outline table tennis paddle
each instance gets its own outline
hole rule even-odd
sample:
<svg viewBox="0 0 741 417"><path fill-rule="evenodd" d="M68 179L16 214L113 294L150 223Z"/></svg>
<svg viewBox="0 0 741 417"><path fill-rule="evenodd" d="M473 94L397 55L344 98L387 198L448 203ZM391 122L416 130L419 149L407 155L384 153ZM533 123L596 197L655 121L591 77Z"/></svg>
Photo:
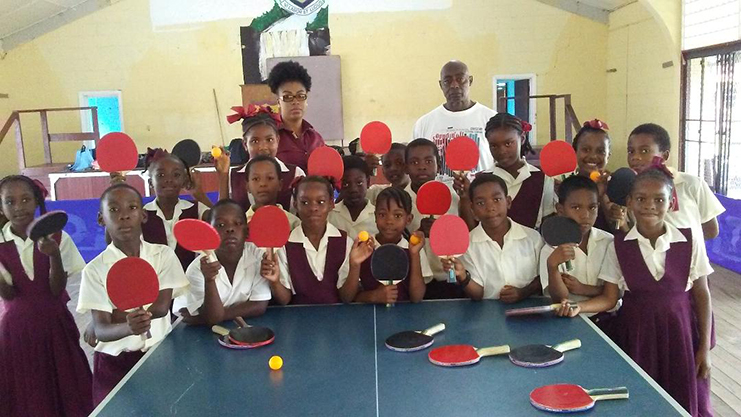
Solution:
<svg viewBox="0 0 741 417"><path fill-rule="evenodd" d="M557 303L549 305L543 306L509 309L504 312L507 317L528 315L541 314L548 313L556 311L561 308L561 304ZM574 309L578 305L574 304L569 306L570 309Z"/></svg>
<svg viewBox="0 0 741 417"><path fill-rule="evenodd" d="M541 151L540 156L541 170L549 177L561 176L562 181L564 175L575 171L577 167L577 161L576 154L571 144L564 141L554 140L546 144Z"/></svg>
<svg viewBox="0 0 741 417"><path fill-rule="evenodd" d="M447 185L439 181L428 181L421 186L417 193L416 205L419 212L425 216L440 216L446 214L450 207L452 200L450 190Z"/></svg>
<svg viewBox="0 0 741 417"><path fill-rule="evenodd" d="M224 347L253 348L263 346L272 343L275 338L274 332L268 328L260 326L250 326L245 323L238 328L230 330L218 325L212 326L212 331L220 336L219 341L233 346L226 346Z"/></svg>
<svg viewBox="0 0 741 417"><path fill-rule="evenodd" d="M636 173L631 168L623 167L612 173L607 184L606 193L611 202L624 207L627 205L626 201L636 177ZM616 231L619 227L619 222L616 222L615 227Z"/></svg>
<svg viewBox="0 0 741 417"><path fill-rule="evenodd" d="M50 211L34 219L28 226L26 232L27 236L33 241L36 242L41 238L62 231L68 220L68 216L65 211L56 210L54 211Z"/></svg>
<svg viewBox="0 0 741 417"><path fill-rule="evenodd" d="M413 352L425 349L434 343L434 335L444 330L445 326L442 322L422 331L404 331L391 335L386 339L385 344L388 349L399 352Z"/></svg>
<svg viewBox="0 0 741 417"><path fill-rule="evenodd" d="M447 367L452 367L472 365L478 363L482 357L507 354L511 351L509 345L496 346L477 349L470 345L447 345L432 350L428 355L428 359L435 365Z"/></svg>
<svg viewBox="0 0 741 417"><path fill-rule="evenodd" d="M112 132L103 136L98 142L96 146L96 159L101 170L111 173L118 172L124 173L136 168L138 161L138 153L136 145L131 137L121 132Z"/></svg>
<svg viewBox="0 0 741 417"><path fill-rule="evenodd" d="M579 339L574 339L554 346L538 344L527 345L515 348L509 354L510 361L517 366L532 368L538 368L551 366L562 362L564 358L564 352L582 347Z"/></svg>
<svg viewBox="0 0 741 417"><path fill-rule="evenodd" d="M176 144L172 149L172 154L180 158L186 166L186 170L199 164L201 159L201 149L197 142L192 139L183 139Z"/></svg>
<svg viewBox="0 0 741 417"><path fill-rule="evenodd" d="M477 167L479 158L479 148L475 141L468 137L464 136L458 136L449 142L446 148L445 155L445 162L447 166L451 171L458 172L464 175Z"/></svg>
<svg viewBox="0 0 741 417"><path fill-rule="evenodd" d="M594 407L596 401L602 400L625 399L629 399L629 392L627 387L605 388L586 390L579 385L569 384L555 384L537 388L530 393L530 402L537 409L550 412L562 413L586 411Z"/></svg>
<svg viewBox="0 0 741 417"><path fill-rule="evenodd" d="M328 146L322 146L311 152L308 161L307 171L308 175L315 175L330 178L330 181L334 183L338 190L341 186L341 182L344 172L344 164L341 155L334 149Z"/></svg>
<svg viewBox="0 0 741 417"><path fill-rule="evenodd" d="M118 310L125 311L151 304L155 302L159 294L159 283L156 271L146 260L136 257L125 257L113 264L107 273L106 284L106 290L111 302ZM143 340L150 338L152 333L141 334Z"/></svg>
<svg viewBox="0 0 741 417"><path fill-rule="evenodd" d="M402 281L407 277L409 270L409 258L404 250L395 244L384 244L375 249L371 257L371 273L376 280L382 281L388 281L389 286L395 281ZM392 304L387 304L388 308Z"/></svg>
<svg viewBox="0 0 741 417"><path fill-rule="evenodd" d="M580 244L582 237L581 228L577 222L570 218L562 216L553 216L545 219L541 226L541 233L546 243L554 247L565 244ZM571 259L565 262L567 271L573 271Z"/></svg>
<svg viewBox="0 0 741 417"><path fill-rule="evenodd" d="M217 231L210 224L198 219L181 219L176 222L173 228L173 233L179 245L190 251L205 253L208 258L209 262L215 262L217 259L214 252L220 245L221 239Z"/></svg>
<svg viewBox="0 0 741 417"><path fill-rule="evenodd" d="M378 121L372 121L365 125L361 131L360 136L360 145L365 153L373 155L381 155L385 154L391 149L392 137L391 131L385 123Z"/></svg>
<svg viewBox="0 0 741 417"><path fill-rule="evenodd" d="M279 207L270 205L265 205L256 210L249 224L249 240L259 248L268 248L272 258L273 249L283 247L288 240L291 231L288 219L284 210Z"/></svg>
<svg viewBox="0 0 741 417"><path fill-rule="evenodd" d="M469 244L469 230L464 220L456 215L446 214L436 220L433 224L430 231L430 246L435 255L445 258L453 258L462 255L468 250ZM455 272L453 268L450 268L448 283L455 283Z"/></svg>

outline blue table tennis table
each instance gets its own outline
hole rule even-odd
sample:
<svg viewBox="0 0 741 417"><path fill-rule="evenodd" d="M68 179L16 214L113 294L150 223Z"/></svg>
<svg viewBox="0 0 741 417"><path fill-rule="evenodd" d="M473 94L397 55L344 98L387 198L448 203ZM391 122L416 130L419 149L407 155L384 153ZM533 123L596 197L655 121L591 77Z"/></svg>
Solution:
<svg viewBox="0 0 741 417"><path fill-rule="evenodd" d="M252 350L234 350L221 347L209 327L192 327L179 323L168 337L150 351L99 406L92 415L105 416L430 416L542 416L550 414L531 407L528 394L536 387L557 383L574 383L586 388L629 387L630 400L599 401L589 413L602 416L664 416L688 415L676 402L586 318L562 319L551 315L505 318L506 305L496 301L449 300L391 306L352 305L270 307L264 316L248 320L250 324L268 326L276 332L275 343ZM448 369L433 365L428 360L429 349L411 353L394 352L385 347L385 339L392 334L405 330L421 330L441 322L446 324L446 330L436 336L433 347L451 344L469 344L480 347L508 344L512 347L536 343L553 344L576 338L581 340L582 348L566 353L563 363L547 368L536 369L514 366L506 356L485 357L476 365ZM283 370L271 371L267 363L272 355L280 355L284 361ZM517 307L547 304L542 298L521 302Z"/></svg>

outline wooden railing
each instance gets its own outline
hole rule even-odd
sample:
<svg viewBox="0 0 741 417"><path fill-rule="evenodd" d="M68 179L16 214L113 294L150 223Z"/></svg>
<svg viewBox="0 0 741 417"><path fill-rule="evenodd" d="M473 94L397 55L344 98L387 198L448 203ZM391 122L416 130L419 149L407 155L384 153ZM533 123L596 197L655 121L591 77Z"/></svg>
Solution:
<svg viewBox="0 0 741 417"><path fill-rule="evenodd" d="M571 144L573 137L573 132L572 128L577 131L582 127L571 104L571 94L558 94L556 95L544 95L522 96L500 97L500 105L506 105L507 100L514 100L549 99L549 117L550 141L558 140L557 125L557 118L556 114L557 108L557 100L563 99L564 103L564 116L565 124L564 139Z"/></svg>

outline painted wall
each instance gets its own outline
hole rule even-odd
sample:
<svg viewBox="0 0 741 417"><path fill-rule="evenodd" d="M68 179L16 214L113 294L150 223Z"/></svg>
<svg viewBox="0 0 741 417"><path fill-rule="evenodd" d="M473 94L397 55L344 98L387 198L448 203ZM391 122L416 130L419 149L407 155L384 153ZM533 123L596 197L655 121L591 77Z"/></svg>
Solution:
<svg viewBox="0 0 741 417"><path fill-rule="evenodd" d="M583 119L598 117L609 120L607 91L612 79L604 72L609 58L608 43L614 37L607 26L531 0L456 0L449 9L331 14L332 53L342 57L345 139L354 139L368 120L386 120L398 141L409 140L414 120L443 101L437 83L440 66L449 59L459 59L468 63L474 76L473 98L491 107L493 94L492 77L497 74L536 73L538 93L571 93L577 114ZM0 62L0 91L10 93L10 99L0 99L0 117L4 120L12 109L77 106L80 90L123 90L124 129L136 139L142 152L149 146L171 147L177 140L188 137L198 140L203 147L221 142L211 90L216 88L223 114L240 101L241 63L238 26L250 24L247 18L179 25L165 30L152 28L149 0L124 0L10 51ZM30 165L43 162L37 119L28 115L22 120L27 141L27 154ZM10 157L0 166L0 176L16 172L14 137L8 136L0 146L1 153ZM79 118L68 115L51 117L52 132L79 130ZM539 143L546 141L548 121L546 101L538 104ZM52 149L60 160L71 160L76 144L59 144ZM240 135L238 126L226 127L228 139ZM559 109L559 128L563 130L562 113Z"/></svg>
<svg viewBox="0 0 741 417"><path fill-rule="evenodd" d="M680 82L679 46L670 40L663 22L658 20L639 1L610 13L607 58L607 68L616 70L607 74L607 120L611 128L613 154L610 160L609 167L613 169L627 164L627 136L633 128L640 124L648 122L658 123L667 129L671 136L673 150L670 160L671 165L676 166L678 145ZM667 62L672 62L673 66L665 68L661 65Z"/></svg>

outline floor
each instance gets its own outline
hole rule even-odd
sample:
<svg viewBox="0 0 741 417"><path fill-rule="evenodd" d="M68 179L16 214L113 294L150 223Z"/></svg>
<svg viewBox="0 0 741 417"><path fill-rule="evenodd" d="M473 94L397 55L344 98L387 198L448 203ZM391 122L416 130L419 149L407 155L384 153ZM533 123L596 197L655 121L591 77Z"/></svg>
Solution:
<svg viewBox="0 0 741 417"><path fill-rule="evenodd" d="M711 352L712 366L712 401L716 417L741 417L741 275L714 264L715 272L710 278L713 308L715 315L717 345ZM78 274L69 278L68 289L71 300L69 306L74 315L79 328L82 333L90 321L90 314L81 315L74 312L79 291L80 276ZM88 354L88 358L92 362L92 348L86 344L82 343L83 348ZM0 315L2 311L2 304L0 300Z"/></svg>

